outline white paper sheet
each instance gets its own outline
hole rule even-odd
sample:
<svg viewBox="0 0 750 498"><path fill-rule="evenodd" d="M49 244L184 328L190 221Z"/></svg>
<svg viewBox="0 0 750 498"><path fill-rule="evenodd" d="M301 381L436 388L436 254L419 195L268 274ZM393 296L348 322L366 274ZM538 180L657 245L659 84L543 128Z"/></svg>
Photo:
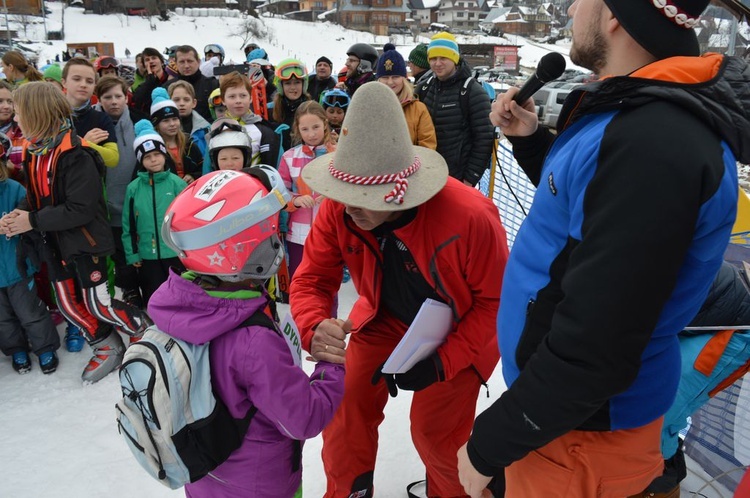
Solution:
<svg viewBox="0 0 750 498"><path fill-rule="evenodd" d="M428 298L421 307L411 325L384 365L382 371L388 374L405 373L418 362L428 357L444 342L447 335L453 327L453 318L451 309L448 305Z"/></svg>

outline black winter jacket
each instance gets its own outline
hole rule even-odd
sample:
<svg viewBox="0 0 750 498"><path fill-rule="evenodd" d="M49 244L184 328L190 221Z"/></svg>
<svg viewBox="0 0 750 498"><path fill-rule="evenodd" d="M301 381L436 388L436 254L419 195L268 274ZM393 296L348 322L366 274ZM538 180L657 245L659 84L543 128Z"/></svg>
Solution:
<svg viewBox="0 0 750 498"><path fill-rule="evenodd" d="M437 152L441 154L447 162L450 175L459 180L469 182L472 186L476 184L490 164L494 134L494 128L491 123L489 117L491 103L488 95L476 80L472 80L467 88L469 109L462 109L460 93L467 78L471 77L471 71L467 63L461 59L455 74L446 81L441 81L433 76L415 88L420 101L424 103L429 111L436 130L437 140Z"/></svg>
<svg viewBox="0 0 750 498"><path fill-rule="evenodd" d="M114 254L114 243L108 219L107 209L103 191L102 172L90 154L82 149L82 145L74 145L71 149L61 153L53 170L52 198L35 199L32 176L29 175L30 180L26 201L23 208L30 211L29 219L33 229L46 235L46 241L56 249L63 261L70 261L80 255L104 256ZM24 164L24 170L29 173L28 159ZM77 142L74 136L73 143Z"/></svg>
<svg viewBox="0 0 750 498"><path fill-rule="evenodd" d="M318 79L316 74L312 74L308 76L308 87L307 91L313 101L320 102L320 97L323 92L334 88L337 82L332 76L322 81Z"/></svg>
<svg viewBox="0 0 750 498"><path fill-rule="evenodd" d="M716 276L706 299L696 317L690 322L689 326L745 325L750 324L750 291L744 272L737 267L725 261ZM698 332L686 332L690 333L700 333Z"/></svg>
<svg viewBox="0 0 750 498"><path fill-rule="evenodd" d="M153 74L147 75L143 82L137 88L133 93L133 102L131 107L144 114L150 117L150 109L152 102L151 94L154 89L160 86L166 86L176 80L172 79L169 79L169 76L165 69L160 80Z"/></svg>

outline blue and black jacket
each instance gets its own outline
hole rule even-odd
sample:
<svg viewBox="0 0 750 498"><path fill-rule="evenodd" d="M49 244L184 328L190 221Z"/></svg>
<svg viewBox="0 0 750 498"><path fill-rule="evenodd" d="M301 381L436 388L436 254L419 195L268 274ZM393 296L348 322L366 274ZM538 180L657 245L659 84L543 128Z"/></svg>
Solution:
<svg viewBox="0 0 750 498"><path fill-rule="evenodd" d="M540 128L533 136L511 139L517 160L538 187L532 207L517 236L504 276L498 330L504 377L509 389L477 419L467 450L475 469L488 476L573 429L607 431L640 427L661 417L673 402L680 374L680 353L677 334L696 315L721 264L735 216L738 192L736 162L750 160L750 71L744 61L715 55L698 58L674 58L655 62L628 76L608 78L571 92L561 113L557 138Z"/></svg>

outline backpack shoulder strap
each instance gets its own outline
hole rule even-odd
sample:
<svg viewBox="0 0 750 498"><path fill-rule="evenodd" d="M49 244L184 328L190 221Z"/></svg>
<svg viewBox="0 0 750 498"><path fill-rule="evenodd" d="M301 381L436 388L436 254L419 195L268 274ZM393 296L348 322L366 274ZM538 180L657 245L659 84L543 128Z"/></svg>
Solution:
<svg viewBox="0 0 750 498"><path fill-rule="evenodd" d="M460 90L459 97L459 102L463 117L465 122L468 123L469 122L470 108L469 97L470 99L470 87L471 83L474 78L470 75L464 82Z"/></svg>
<svg viewBox="0 0 750 498"><path fill-rule="evenodd" d="M261 326L271 330L278 334L279 332L275 322L262 310L264 309L258 309L256 312L244 321L242 322L241 326Z"/></svg>

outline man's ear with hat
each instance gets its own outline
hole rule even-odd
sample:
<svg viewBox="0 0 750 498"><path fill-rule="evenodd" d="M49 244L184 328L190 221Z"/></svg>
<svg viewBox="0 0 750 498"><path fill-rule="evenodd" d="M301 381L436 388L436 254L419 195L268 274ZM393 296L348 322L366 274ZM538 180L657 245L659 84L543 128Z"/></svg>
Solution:
<svg viewBox="0 0 750 498"><path fill-rule="evenodd" d="M308 164L302 171L303 180L314 190L324 196L347 205L378 211L398 211L410 209L426 202L435 195L446 185L449 170L443 157L434 150L412 144L401 105L393 91L387 86L378 82L369 82L360 87L352 98L343 122L336 151L317 158Z"/></svg>

